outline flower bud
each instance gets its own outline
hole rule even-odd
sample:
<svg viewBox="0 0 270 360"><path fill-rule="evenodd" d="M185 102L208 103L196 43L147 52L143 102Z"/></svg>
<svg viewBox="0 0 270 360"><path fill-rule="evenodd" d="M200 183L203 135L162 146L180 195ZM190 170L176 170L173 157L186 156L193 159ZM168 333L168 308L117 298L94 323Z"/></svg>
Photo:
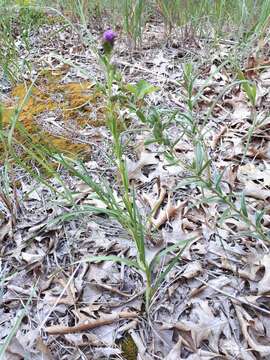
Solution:
<svg viewBox="0 0 270 360"><path fill-rule="evenodd" d="M103 48L106 55L109 55L111 52L113 48L115 40L117 36L117 35L113 30L109 29L110 30L105 31L103 35Z"/></svg>

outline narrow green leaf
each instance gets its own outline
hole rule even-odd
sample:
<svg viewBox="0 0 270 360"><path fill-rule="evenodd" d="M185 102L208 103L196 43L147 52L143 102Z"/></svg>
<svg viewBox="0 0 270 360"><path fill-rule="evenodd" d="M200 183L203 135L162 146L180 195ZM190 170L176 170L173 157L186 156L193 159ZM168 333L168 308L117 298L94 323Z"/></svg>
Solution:
<svg viewBox="0 0 270 360"><path fill-rule="evenodd" d="M241 197L241 202L240 207L241 205L241 209L240 209L242 214L247 218L248 218L248 213L246 204L244 192L242 192Z"/></svg>
<svg viewBox="0 0 270 360"><path fill-rule="evenodd" d="M190 241L187 240L183 247L181 248L175 256L169 263L165 268L165 269L156 280L155 284L154 285L154 290L155 292L162 283L167 275L173 268L179 260L180 257L183 252Z"/></svg>
<svg viewBox="0 0 270 360"><path fill-rule="evenodd" d="M257 228L261 227L261 222L265 213L265 211L263 210L259 212L257 211L256 210L255 217L255 224Z"/></svg>
<svg viewBox="0 0 270 360"><path fill-rule="evenodd" d="M111 261L117 263L121 263L134 268L139 269L140 269L140 267L136 261L134 261L124 258L118 256L110 255L101 255L99 256L89 256L78 261L73 264L76 264L86 262L94 262Z"/></svg>

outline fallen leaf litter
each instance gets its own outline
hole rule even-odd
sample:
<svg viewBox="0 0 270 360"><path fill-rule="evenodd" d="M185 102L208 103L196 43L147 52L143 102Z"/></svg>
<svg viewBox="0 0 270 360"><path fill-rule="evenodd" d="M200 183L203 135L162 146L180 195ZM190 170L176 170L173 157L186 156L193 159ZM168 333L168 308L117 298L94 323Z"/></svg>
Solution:
<svg viewBox="0 0 270 360"><path fill-rule="evenodd" d="M127 153L129 177L136 185L141 201L141 212L147 216L153 209L151 225L156 227L158 241L151 241L147 255L149 259L165 246L175 244L179 239L194 238L184 252L181 260L166 278L155 297L147 321L143 317L143 281L135 270L108 262L71 268L69 264L88 255L114 254L134 257L135 249L128 235L113 221L94 216L57 224L52 222L56 217L69 211L68 205L63 203L51 190L33 180L19 169L15 176L20 184L17 190L21 208L0 199L1 276L3 280L0 332L1 341L8 335L24 303L27 311L7 350L8 356L54 359L52 358L73 359L83 354L93 359L121 356L121 339L124 333L136 346L135 355L145 359L152 359L155 353L159 359L267 359L270 355L270 298L269 247L241 231L248 231L246 225L236 218L227 218L221 227L219 221L222 205L217 203L202 204L200 194L195 186L179 186L177 191L173 190L186 177L183 170L169 166L157 146L140 147L131 159ZM269 68L255 72L248 71L253 59L247 61L247 73L260 88L259 98L261 123L254 131L245 162L241 162L244 149L243 139L247 134L250 123L250 107L242 90L238 87L223 95L215 106L206 126L208 130L206 140L212 150L211 157L216 168L225 172L221 185L225 191L245 192L250 216L254 217L255 210L264 210L263 227L269 232L270 218L269 209L269 129ZM131 81L146 78L160 87L160 91L150 96L149 103L166 107L177 104L182 109L186 106L175 82L181 79L181 61L171 61L173 49L159 48L144 49L127 63L125 45L120 41L115 63L124 66L126 80ZM64 76L72 82L59 85L52 91L54 106L50 109L55 140L59 134L55 126L58 104L66 101L60 98L68 88L67 97L79 88L80 102L66 104L73 109L87 106L90 95L81 92L92 85L67 66ZM211 73L214 79L205 86L202 99L198 104L198 117L203 116L234 75L227 69L207 68L201 65L202 76L196 84L198 90ZM86 166L94 175L102 175L112 179L114 170L103 155L110 148L104 143L104 148L95 147ZM91 190L66 174L62 174L77 197L78 202L95 203ZM76 61L80 58L76 52L74 36L66 45L67 36L57 40L59 55L69 47L70 59ZM193 150L187 138L183 138L178 145L179 156L191 158ZM94 69L100 70L90 53L81 67ZM77 152L81 145L75 150L70 139L59 144L59 148ZM44 51L40 46L47 32L40 31L36 47L31 52ZM47 115L37 122L46 131L49 121ZM221 45L221 56L228 54L231 48ZM158 30L150 28L145 35L145 41ZM12 206L16 211L16 221L12 223L10 212ZM12 93L24 94L23 88L17 87ZM47 104L34 115L48 111ZM56 180L50 179L53 185L62 190ZM29 118L28 126L31 130L34 118ZM150 63L152 67L151 73L144 71ZM63 130L68 132L67 123L62 122ZM40 333L36 333L40 323L44 325ZM89 118L75 125L86 125ZM32 95L39 96L38 86ZM134 141L137 145L142 139L138 137ZM33 59L37 67L43 65ZM45 84L46 101L48 89ZM48 55L48 63L53 58ZM105 129L100 136L107 134Z"/></svg>

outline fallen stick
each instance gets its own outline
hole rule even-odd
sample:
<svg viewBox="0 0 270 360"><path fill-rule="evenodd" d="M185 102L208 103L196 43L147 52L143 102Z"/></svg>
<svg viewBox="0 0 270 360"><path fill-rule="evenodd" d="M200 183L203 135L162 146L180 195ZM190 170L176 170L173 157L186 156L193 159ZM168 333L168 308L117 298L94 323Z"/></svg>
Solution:
<svg viewBox="0 0 270 360"><path fill-rule="evenodd" d="M45 328L45 331L50 335L60 335L65 334L78 333L82 332L99 327L104 325L108 325L112 323L121 319L137 318L137 313L135 312L121 312L119 313L111 314L98 319L89 320L80 324L71 327L60 325L53 325Z"/></svg>

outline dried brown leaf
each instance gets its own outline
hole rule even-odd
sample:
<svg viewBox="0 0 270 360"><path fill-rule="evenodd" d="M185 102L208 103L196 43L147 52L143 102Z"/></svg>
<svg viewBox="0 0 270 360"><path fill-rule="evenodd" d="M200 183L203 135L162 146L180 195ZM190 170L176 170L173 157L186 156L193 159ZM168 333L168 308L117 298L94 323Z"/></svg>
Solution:
<svg viewBox="0 0 270 360"><path fill-rule="evenodd" d="M241 328L244 337L248 344L251 348L253 350L260 353L261 356L268 356L270 353L270 346L268 345L262 345L255 336L256 336L255 331L253 331L256 323L255 324L255 319L248 314L241 306L235 304L235 308L236 312ZM268 344L269 342L270 338L269 340L268 338Z"/></svg>
<svg viewBox="0 0 270 360"><path fill-rule="evenodd" d="M8 234L10 237L12 230L12 221L10 217L9 221L5 222L2 225L1 223L0 230L0 242L4 240L4 239Z"/></svg>

